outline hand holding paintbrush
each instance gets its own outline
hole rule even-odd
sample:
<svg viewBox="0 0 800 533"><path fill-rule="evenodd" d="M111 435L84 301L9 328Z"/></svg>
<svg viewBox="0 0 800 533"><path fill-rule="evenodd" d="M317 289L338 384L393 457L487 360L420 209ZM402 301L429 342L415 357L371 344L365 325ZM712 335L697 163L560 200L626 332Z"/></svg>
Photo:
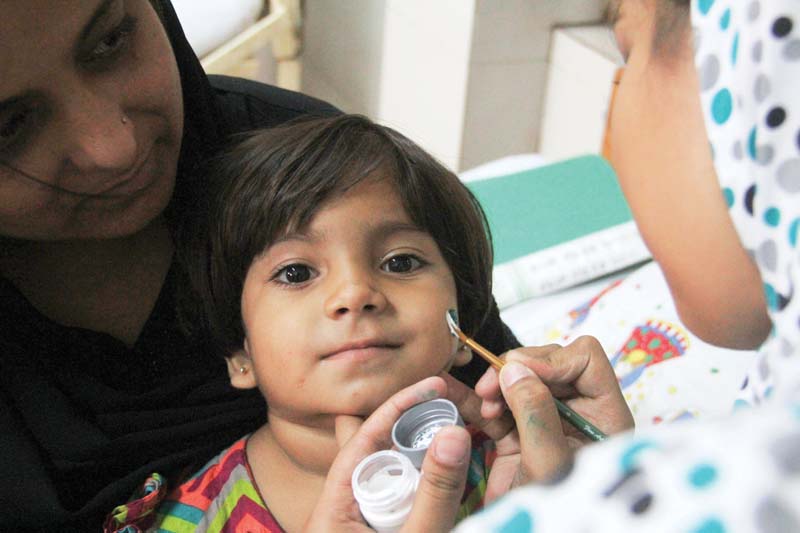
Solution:
<svg viewBox="0 0 800 533"><path fill-rule="evenodd" d="M462 332L457 323L457 316L455 310L450 309L446 314L446 320L451 334L457 338L465 345L488 362L489 364L499 372L505 363L498 357ZM553 398L558 411L561 417L565 419L587 437L592 440L597 441L603 440L608 437L600 430L562 402L556 398Z"/></svg>

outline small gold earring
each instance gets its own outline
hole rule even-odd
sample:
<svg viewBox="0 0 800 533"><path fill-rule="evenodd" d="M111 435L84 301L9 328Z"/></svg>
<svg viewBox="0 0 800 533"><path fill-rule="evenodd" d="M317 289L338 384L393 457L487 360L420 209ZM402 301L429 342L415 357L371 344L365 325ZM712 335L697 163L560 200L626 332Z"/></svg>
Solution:
<svg viewBox="0 0 800 533"><path fill-rule="evenodd" d="M248 372L248 368L246 366L242 365L243 366L240 366L238 370L240 374L245 374Z"/></svg>

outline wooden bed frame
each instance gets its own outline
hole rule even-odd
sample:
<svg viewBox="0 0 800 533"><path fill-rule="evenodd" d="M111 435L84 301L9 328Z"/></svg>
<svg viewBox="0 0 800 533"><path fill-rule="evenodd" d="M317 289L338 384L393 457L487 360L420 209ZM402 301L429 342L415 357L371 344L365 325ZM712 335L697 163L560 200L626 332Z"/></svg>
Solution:
<svg viewBox="0 0 800 533"><path fill-rule="evenodd" d="M259 54L271 44L273 57L276 63L275 84L281 87L299 91L301 82L301 66L298 57L301 48L300 35L301 17L300 0L265 0L268 4L268 14L243 31L202 58L201 62L207 73L231 75L254 79L259 71Z"/></svg>

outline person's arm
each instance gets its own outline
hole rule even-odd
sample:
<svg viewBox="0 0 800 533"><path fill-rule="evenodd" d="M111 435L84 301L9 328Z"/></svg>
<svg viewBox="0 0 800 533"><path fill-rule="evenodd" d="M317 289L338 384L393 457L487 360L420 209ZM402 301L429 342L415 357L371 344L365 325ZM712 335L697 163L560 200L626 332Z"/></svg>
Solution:
<svg viewBox="0 0 800 533"><path fill-rule="evenodd" d="M714 168L703 119L697 75L693 61L691 43L687 41L675 49L674 56L655 59L646 49L646 41L633 47L616 93L610 121L611 159L623 191L646 244L663 270L682 321L695 335L712 344L739 349L753 349L763 342L770 328L760 276L755 265L743 247L730 217ZM687 31L685 38L690 39L692 33Z"/></svg>

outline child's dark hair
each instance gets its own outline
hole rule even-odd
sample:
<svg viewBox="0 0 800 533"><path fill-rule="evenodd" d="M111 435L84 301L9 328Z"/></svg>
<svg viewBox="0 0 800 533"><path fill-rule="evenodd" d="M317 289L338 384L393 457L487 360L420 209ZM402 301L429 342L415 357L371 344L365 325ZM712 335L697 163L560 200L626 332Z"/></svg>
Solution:
<svg viewBox="0 0 800 533"><path fill-rule="evenodd" d="M481 327L491 306L492 249L485 217L477 201L456 176L418 146L393 129L376 124L361 115L342 115L329 118L301 119L277 128L246 134L241 141L212 161L208 171L212 189L203 216L205 228L194 228L198 239L187 265L207 329L218 352L228 355L241 348L244 337L240 303L244 280L253 261L277 239L306 225L325 202L369 177L379 175L392 181L412 222L433 237L451 270L456 283L460 322L465 332L472 335Z"/></svg>

